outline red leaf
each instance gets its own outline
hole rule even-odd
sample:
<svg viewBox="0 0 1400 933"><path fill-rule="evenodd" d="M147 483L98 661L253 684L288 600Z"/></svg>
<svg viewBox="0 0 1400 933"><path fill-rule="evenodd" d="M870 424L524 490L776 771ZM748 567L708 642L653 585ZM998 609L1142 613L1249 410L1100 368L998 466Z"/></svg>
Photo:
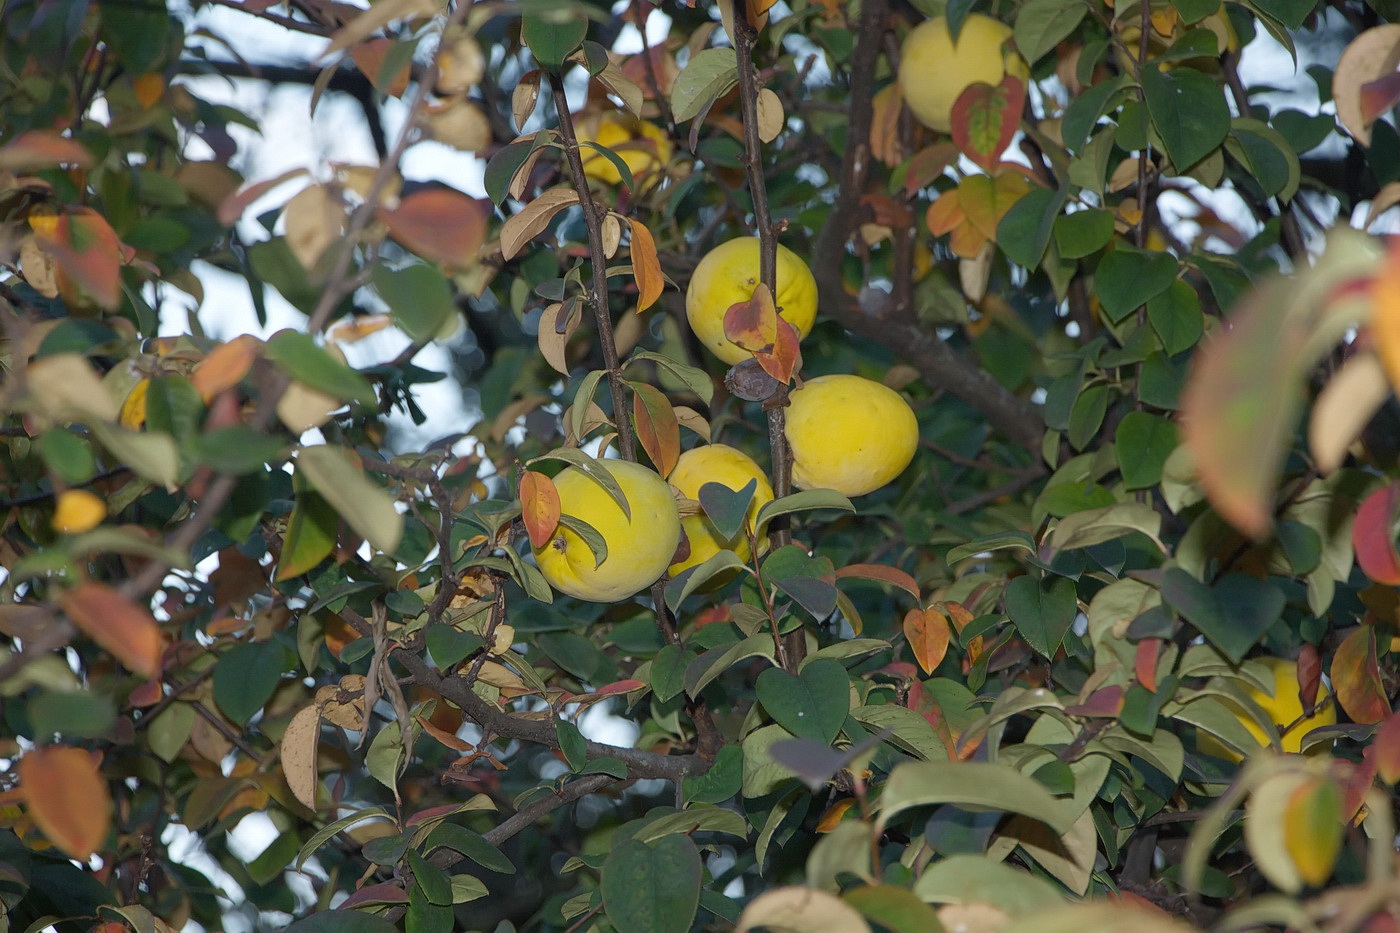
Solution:
<svg viewBox="0 0 1400 933"><path fill-rule="evenodd" d="M109 310L115 309L121 301L120 269L123 259L122 244L105 218L91 208L76 207L46 223L39 223L45 218L31 218L36 240L46 253L52 257L59 269L59 286L67 300L72 301L78 297L78 287L88 292L98 304Z"/></svg>
<svg viewBox="0 0 1400 933"><path fill-rule="evenodd" d="M1400 585L1400 556L1395 547L1395 531L1400 500L1400 483L1393 483L1373 492L1364 499L1358 510L1352 529L1352 542L1359 563L1364 573L1375 582L1391 586Z"/></svg>
<svg viewBox="0 0 1400 933"><path fill-rule="evenodd" d="M0 148L0 169L18 173L37 170L63 164L74 164L81 168L90 168L96 163L93 155L77 141L46 130L31 130L22 133Z"/></svg>
<svg viewBox="0 0 1400 933"><path fill-rule="evenodd" d="M1102 718L1110 718L1118 716L1122 710L1124 702L1124 690L1119 684L1098 689L1088 697L1084 703L1065 707L1065 712L1071 715Z"/></svg>
<svg viewBox="0 0 1400 933"><path fill-rule="evenodd" d="M163 642L161 632L150 611L115 589L101 583L89 581L82 583L60 596L59 601L64 611L80 630L114 656L131 671L148 679L154 678L160 673Z"/></svg>
<svg viewBox="0 0 1400 933"><path fill-rule="evenodd" d="M1298 660L1299 699L1305 715L1310 716L1315 712L1318 693L1321 687L1321 678L1322 668L1320 654L1313 644L1304 644L1300 652Z"/></svg>
<svg viewBox="0 0 1400 933"><path fill-rule="evenodd" d="M778 316L772 295L766 285L759 283L749 300L735 303L724 313L724 335L737 345L751 352L756 352L772 346L777 339Z"/></svg>
<svg viewBox="0 0 1400 933"><path fill-rule="evenodd" d="M604 685L591 692L591 696L603 697L624 694L646 688L647 684L635 679L626 679Z"/></svg>
<svg viewBox="0 0 1400 933"><path fill-rule="evenodd" d="M1383 721L1374 734L1371 745L1368 751L1370 759L1374 764L1380 777L1388 784L1395 784L1400 778L1400 714L1392 714Z"/></svg>
<svg viewBox="0 0 1400 933"><path fill-rule="evenodd" d="M1025 84L1018 78L1008 73L996 88L981 82L970 84L960 95L954 105L951 114L953 140L960 150L981 167L990 170L997 162L1010 143L1019 126L1026 95Z"/></svg>
<svg viewBox="0 0 1400 933"><path fill-rule="evenodd" d="M377 215L389 230L390 234L404 246L426 259L459 268L473 265L478 259L479 250L486 238L490 201L471 198L456 190L445 188L432 188L414 192L404 197L393 210L380 208Z"/></svg>
<svg viewBox="0 0 1400 933"><path fill-rule="evenodd" d="M1377 79L1363 84L1360 89L1360 98L1361 112L1365 123L1370 124L1382 114L1390 110L1400 102L1400 72L1393 72Z"/></svg>
<svg viewBox="0 0 1400 933"><path fill-rule="evenodd" d="M946 655L951 636L948 619L935 609L915 609L908 611L903 621L903 631L920 666L925 673L931 673L942 661Z"/></svg>
<svg viewBox="0 0 1400 933"><path fill-rule="evenodd" d="M406 91L411 74L410 61L403 59L400 65L392 75L384 74L385 60L389 52L399 43L395 40L381 37L367 40L351 48L350 55L355 65L373 85L377 89L388 96L399 97Z"/></svg>
<svg viewBox="0 0 1400 933"><path fill-rule="evenodd" d="M662 294L664 287L664 280L654 240L648 228L639 221L633 220L631 224L631 254L634 276L639 292L637 311L640 312L651 306Z"/></svg>
<svg viewBox="0 0 1400 933"><path fill-rule="evenodd" d="M558 491L551 478L539 472L527 470L520 475L519 492L522 505L522 515L532 546L537 549L544 547L554 533L561 515L561 504Z"/></svg>
<svg viewBox="0 0 1400 933"><path fill-rule="evenodd" d="M679 422L669 401L660 390L648 384L634 382L629 384L633 391L633 415L639 441L661 475L668 476L675 467L680 454Z"/></svg>
<svg viewBox="0 0 1400 933"><path fill-rule="evenodd" d="M800 370L802 361L800 346L800 335L795 327L785 319L779 317L776 326L776 340L772 346L756 352L755 356L763 370L780 383L790 383L795 373Z"/></svg>
<svg viewBox="0 0 1400 933"><path fill-rule="evenodd" d="M106 839L110 827L112 804L107 785L100 775L93 755L82 749L63 746L47 746L29 752L19 759L18 772L26 807L37 826L52 843L70 857L86 862Z"/></svg>
<svg viewBox="0 0 1400 933"><path fill-rule="evenodd" d="M1157 638L1146 638L1138 643L1135 656L1135 672L1138 682L1149 691L1155 693L1156 689L1156 669L1158 657L1162 644L1162 640Z"/></svg>
<svg viewBox="0 0 1400 933"><path fill-rule="evenodd" d="M1380 677L1374 628L1363 625L1356 629L1341 642L1334 656L1331 669L1331 677L1336 700L1354 722L1366 724L1379 722L1392 712Z"/></svg>
<svg viewBox="0 0 1400 933"><path fill-rule="evenodd" d="M859 563L846 566L835 571L837 580L845 578L857 578L886 583L901 588L916 599L921 597L917 581L909 574L896 568L884 565Z"/></svg>

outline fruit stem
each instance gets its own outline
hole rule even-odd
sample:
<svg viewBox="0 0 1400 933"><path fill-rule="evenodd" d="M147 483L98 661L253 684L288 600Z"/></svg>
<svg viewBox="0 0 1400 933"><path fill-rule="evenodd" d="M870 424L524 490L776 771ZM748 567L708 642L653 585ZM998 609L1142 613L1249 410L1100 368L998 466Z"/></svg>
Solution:
<svg viewBox="0 0 1400 933"><path fill-rule="evenodd" d="M778 295L776 279L777 235L768 205L762 158L762 146L757 109L760 90L752 50L758 32L746 18L745 4L736 4L734 45L738 66L738 83L745 147L745 163L754 213L754 221L760 244L760 280L776 299ZM785 410L787 403L787 386L783 385L774 398L765 403L775 497L781 498L791 493L791 456L785 436ZM800 628L786 636L779 636L775 625L775 637L784 668L793 673L804 658L806 645L804 631ZM771 546L776 549L792 543L788 516L781 516L770 523L769 534Z"/></svg>
<svg viewBox="0 0 1400 933"><path fill-rule="evenodd" d="M606 258L604 254L600 212L591 195L583 169L579 146L561 75L550 73L548 77L559 122L559 130L564 139L564 151L574 186L578 194L587 230L592 275L588 300L593 310L610 391L619 452L623 459L636 463L635 437L628 414L629 410L609 309Z"/></svg>

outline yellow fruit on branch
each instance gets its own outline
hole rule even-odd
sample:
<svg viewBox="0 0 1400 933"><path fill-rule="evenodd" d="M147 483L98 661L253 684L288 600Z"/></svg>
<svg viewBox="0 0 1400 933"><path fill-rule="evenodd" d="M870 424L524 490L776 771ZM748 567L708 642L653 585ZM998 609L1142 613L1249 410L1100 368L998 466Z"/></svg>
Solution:
<svg viewBox="0 0 1400 933"><path fill-rule="evenodd" d="M1022 56L1006 45L1012 36L1012 29L995 19L979 14L970 14L965 19L955 44L952 39L946 18L941 16L922 23L909 33L902 46L898 78L904 100L915 117L926 126L943 133L951 132L951 110L959 96L970 85L979 82L997 86L1008 73L1026 82L1030 70Z"/></svg>
<svg viewBox="0 0 1400 933"><path fill-rule="evenodd" d="M751 357L752 353L727 339L724 330L725 314L733 304L750 301L760 280L760 243L757 237L742 237L722 243L706 254L694 270L686 293L686 314L691 328L704 346L722 361L732 365ZM781 316L797 330L799 339L806 337L814 323L817 304L817 286L811 270L794 252L779 244L776 259L776 291L774 302Z"/></svg>
<svg viewBox="0 0 1400 933"><path fill-rule="evenodd" d="M849 497L869 493L893 481L911 462L918 444L918 423L910 406L900 394L880 383L860 376L840 374L812 378L791 394L786 417L786 436L793 455L792 478L795 485L803 489L830 488Z"/></svg>
<svg viewBox="0 0 1400 933"><path fill-rule="evenodd" d="M671 484L689 499L698 499L700 488L707 483L718 483L737 492L753 480L757 480L757 487L745 516L746 529L730 539L724 538L709 518L703 514L685 517L681 521L683 532L689 543L689 555L670 566L670 575L675 576L690 567L700 564L722 550L731 550L742 560L747 560L751 553L746 528L753 528L758 511L775 497L766 475L756 462L739 450L722 444L709 444L688 450L681 454L669 478Z"/></svg>
<svg viewBox="0 0 1400 933"><path fill-rule="evenodd" d="M635 181L645 174L662 168L670 161L673 151L672 143L664 131L652 124L628 114L614 111L583 119L578 123L577 134L580 143L591 142L614 151L631 172ZM621 182L621 175L614 163L603 154L588 146L582 146L580 154L585 175L608 185L615 185Z"/></svg>
<svg viewBox="0 0 1400 933"><path fill-rule="evenodd" d="M585 601L614 602L628 598L656 581L668 567L680 539L680 519L677 504L666 481L653 471L639 464L618 460L598 460L598 466L609 473L621 489L629 505L630 518L600 483L576 466L570 466L553 478L563 517L581 520L599 533L608 550L600 564L586 541L562 520L546 544L533 550L536 562L545 579L558 591Z"/></svg>
<svg viewBox="0 0 1400 933"><path fill-rule="evenodd" d="M62 533L76 534L90 530L102 522L107 514L106 504L100 497L87 490L71 489L58 494L56 505L52 518L52 528Z"/></svg>
<svg viewBox="0 0 1400 933"><path fill-rule="evenodd" d="M1279 730L1282 750L1293 754L1301 751L1303 737L1314 728L1336 724L1337 718L1335 702L1329 701L1329 693L1324 684L1319 687L1313 715L1303 719L1297 661L1275 657L1261 659L1272 679L1273 692L1271 696L1251 685L1246 688L1247 696L1261 708ZM1239 704L1227 699L1225 703L1262 748L1270 744L1267 735ZM1197 742L1201 751L1236 762L1244 757L1212 736L1203 733Z"/></svg>

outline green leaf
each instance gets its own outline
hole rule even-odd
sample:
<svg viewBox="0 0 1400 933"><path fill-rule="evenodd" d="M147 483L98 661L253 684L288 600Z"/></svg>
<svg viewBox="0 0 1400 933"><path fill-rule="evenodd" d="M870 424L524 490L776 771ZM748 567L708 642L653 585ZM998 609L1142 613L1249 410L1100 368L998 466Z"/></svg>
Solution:
<svg viewBox="0 0 1400 933"><path fill-rule="evenodd" d="M1147 301L1147 316L1152 328L1157 335L1167 355L1174 356L1194 347L1204 333L1204 318L1196 291L1188 282L1174 278L1168 288Z"/></svg>
<svg viewBox="0 0 1400 933"><path fill-rule="evenodd" d="M508 197L511 180L533 152L542 146L555 145L552 131L542 128L533 138L517 140L503 147L492 156L486 166L483 178L483 188L494 203L499 204Z"/></svg>
<svg viewBox="0 0 1400 933"><path fill-rule="evenodd" d="M1027 575L1013 579L1006 589L1005 604L1010 619L1030 646L1044 657L1053 658L1074 621L1078 610L1074 581L1057 575L1039 581Z"/></svg>
<svg viewBox="0 0 1400 933"><path fill-rule="evenodd" d="M624 365L624 369L636 362L651 362L680 380L692 392L708 405L712 402L714 394L714 382L704 370L678 361L662 354L640 349L633 352Z"/></svg>
<svg viewBox="0 0 1400 933"><path fill-rule="evenodd" d="M1069 442L1077 450L1083 450L1097 435L1103 423L1109 400L1109 390L1105 384L1097 384L1085 388L1076 399L1070 413L1068 435Z"/></svg>
<svg viewBox="0 0 1400 933"><path fill-rule="evenodd" d="M374 269L373 280L375 289L389 307L396 324L416 343L424 344L441 334L445 326L457 312L447 280L436 266L416 262L396 270L380 264Z"/></svg>
<svg viewBox="0 0 1400 933"><path fill-rule="evenodd" d="M540 461L553 460L563 462L578 468L601 486L610 495L630 521L631 517L630 506L623 491L615 478L597 459L575 448L560 448L539 456L527 462L525 466L532 466Z"/></svg>
<svg viewBox="0 0 1400 933"><path fill-rule="evenodd" d="M677 611L686 598L717 576L727 571L736 569L747 570L747 565L732 551L720 550L700 564L687 569L667 583L665 591L665 598L667 605L673 613Z"/></svg>
<svg viewBox="0 0 1400 933"><path fill-rule="evenodd" d="M658 700L667 702L684 691L684 676L687 665L695 659L695 653L675 644L668 644L661 649L652 660L650 669L651 687Z"/></svg>
<svg viewBox="0 0 1400 933"><path fill-rule="evenodd" d="M762 656L772 660L774 647L772 634L760 633L748 637L739 642L719 646L703 653L687 667L685 677L686 693L695 698L711 681L740 660Z"/></svg>
<svg viewBox="0 0 1400 933"><path fill-rule="evenodd" d="M424 636L426 646L435 665L441 670L448 670L482 647L485 643L479 634L461 631L448 625L433 625L427 628Z"/></svg>
<svg viewBox="0 0 1400 933"><path fill-rule="evenodd" d="M267 435L245 424L237 424L198 435L194 445L195 458L218 472L234 475L246 475L261 472L268 463L275 463L285 459L287 448L285 440Z"/></svg>
<svg viewBox="0 0 1400 933"><path fill-rule="evenodd" d="M61 691L42 689L31 695L27 710L32 735L46 741L56 734L66 739L95 738L111 735L116 721L116 711L110 697L83 691Z"/></svg>
<svg viewBox="0 0 1400 933"><path fill-rule="evenodd" d="M959 854L938 861L930 865L914 884L913 893L923 901L934 903L988 903L1013 916L1030 915L1066 903L1056 885L1026 871L981 855ZM1070 831L1068 826L1059 835Z"/></svg>
<svg viewBox="0 0 1400 933"><path fill-rule="evenodd" d="M515 874L516 868L507 856L478 833L454 823L442 822L431 831L422 848L425 855L439 848L447 848L459 853L487 870L502 874Z"/></svg>
<svg viewBox="0 0 1400 933"><path fill-rule="evenodd" d="M1176 424L1170 420L1147 412L1134 411L1126 414L1120 422L1115 435L1115 446L1125 487L1130 490L1150 488L1160 482L1164 463L1178 443Z"/></svg>
<svg viewBox="0 0 1400 933"><path fill-rule="evenodd" d="M96 463L91 446L87 441L79 437L70 429L62 427L53 427L44 431L38 439L37 445L46 466L70 484L79 484L88 480L95 473Z"/></svg>
<svg viewBox="0 0 1400 933"><path fill-rule="evenodd" d="M673 83L671 101L674 118L679 123L690 120L708 108L711 103L734 87L738 80L737 56L734 50L726 47L704 49L692 55L684 68Z"/></svg>
<svg viewBox="0 0 1400 933"><path fill-rule="evenodd" d="M796 736L808 738L830 744L839 734L849 709L850 681L845 669L838 661L820 660L803 667L799 675L793 675L776 668L770 668L759 675L756 684L757 698L777 723Z"/></svg>
<svg viewBox="0 0 1400 933"><path fill-rule="evenodd" d="M1234 662L1238 663L1281 616L1286 600L1281 590L1266 581L1240 573L1229 574L1209 588L1182 569L1171 567L1164 572L1161 592L1164 601Z"/></svg>
<svg viewBox="0 0 1400 933"><path fill-rule="evenodd" d="M393 823L384 807L372 806L357 811L334 821L321 828L302 846L293 864L296 869L300 870L308 858L327 842L343 831L361 822L372 819L381 819Z"/></svg>
<svg viewBox="0 0 1400 933"><path fill-rule="evenodd" d="M568 8L540 9L523 14L521 24L521 40L530 50L535 59L544 70L556 74L561 72L570 54L577 49L587 34L588 20Z"/></svg>
<svg viewBox="0 0 1400 933"><path fill-rule="evenodd" d="M1113 79L1092 84L1074 98L1066 110L1062 125L1062 134L1065 145L1070 151L1081 155L1084 147L1102 116L1114 108L1132 92L1128 77L1123 74Z"/></svg>
<svg viewBox="0 0 1400 933"><path fill-rule="evenodd" d="M619 933L687 933L697 913L701 887L702 866L698 850L687 835L670 833L650 845L633 839L613 848L603 865L601 887L607 918Z"/></svg>
<svg viewBox="0 0 1400 933"><path fill-rule="evenodd" d="M1296 193L1301 180L1301 168L1296 153L1281 133L1259 120L1251 118L1238 118L1233 121L1231 132L1226 142L1226 149L1247 171L1250 179L1258 185L1266 197L1276 196L1283 201L1291 200Z"/></svg>
<svg viewBox="0 0 1400 933"><path fill-rule="evenodd" d="M129 430L114 424L94 420L87 424L93 435L114 457L144 479L163 487L173 490L179 479L180 460L178 447L171 435L155 432L138 432Z"/></svg>
<svg viewBox="0 0 1400 933"><path fill-rule="evenodd" d="M683 793L687 802L698 804L718 804L728 800L740 791L743 778L744 759L741 747L736 745L727 745L722 748L708 771L702 775L685 777L683 781Z"/></svg>
<svg viewBox="0 0 1400 933"><path fill-rule="evenodd" d="M936 911L908 889L889 885L869 885L848 890L842 895L843 899L869 920L894 933L943 933L944 927L940 922Z"/></svg>
<svg viewBox="0 0 1400 933"><path fill-rule="evenodd" d="M328 910L315 913L286 927L284 933L397 933L396 925L382 917L356 910Z"/></svg>
<svg viewBox="0 0 1400 933"><path fill-rule="evenodd" d="M339 516L334 507L315 491L308 490L298 493L288 522L287 531L278 563L277 580L284 580L309 572L332 552L339 526Z"/></svg>
<svg viewBox="0 0 1400 933"><path fill-rule="evenodd" d="M1114 324L1119 323L1128 315L1168 289L1176 279L1178 272L1177 258L1168 253L1149 251L1120 245L1101 260L1094 276L1094 290L1105 313Z"/></svg>
<svg viewBox="0 0 1400 933"><path fill-rule="evenodd" d="M575 724L564 719L555 719L555 729L560 748L571 770L578 772L587 761L587 753L585 739Z"/></svg>
<svg viewBox="0 0 1400 933"><path fill-rule="evenodd" d="M1112 237L1114 229L1114 216L1112 212L1104 209L1086 209L1058 216L1054 222L1054 239L1062 259L1078 259L1097 252L1108 244Z"/></svg>
<svg viewBox="0 0 1400 933"><path fill-rule="evenodd" d="M284 670L285 650L277 643L249 643L237 645L220 655L213 677L214 697L220 709L233 723L246 723L271 697L279 683Z"/></svg>
<svg viewBox="0 0 1400 933"><path fill-rule="evenodd" d="M1011 261L1027 269L1036 269L1044 257L1061 210L1067 199L1068 191L1034 188L1014 203L997 225L996 241Z"/></svg>
<svg viewBox="0 0 1400 933"><path fill-rule="evenodd" d="M1073 32L1088 12L1088 5L1081 0L1029 0L1018 12L1014 28L1016 46L1027 62L1033 65Z"/></svg>
<svg viewBox="0 0 1400 933"><path fill-rule="evenodd" d="M767 503L759 511L755 521L756 528L764 528L775 516L819 509L837 509L855 513L855 508L848 498L830 489L816 489L798 492Z"/></svg>
<svg viewBox="0 0 1400 933"><path fill-rule="evenodd" d="M1183 172L1223 144L1230 129L1230 113L1222 89L1206 75L1190 67L1180 67L1167 71L1151 64L1142 67L1141 82L1148 113L1167 153L1178 172Z"/></svg>
<svg viewBox="0 0 1400 933"><path fill-rule="evenodd" d="M1051 550L1056 551L1089 547L1123 537L1134 532L1142 532L1155 540L1160 533L1161 515L1146 503L1125 502L1069 514L1057 524L1050 538Z"/></svg>
<svg viewBox="0 0 1400 933"><path fill-rule="evenodd" d="M337 359L316 343L310 335L292 330L283 330L274 335L265 346L265 355L289 375L312 388L344 401L357 401L369 407L377 406L378 400L372 385L363 375Z"/></svg>
<svg viewBox="0 0 1400 933"><path fill-rule="evenodd" d="M718 532L720 540L733 541L744 528L746 514L757 490L757 478L751 478L740 490L734 490L720 482L706 482L699 488L698 499L705 513Z"/></svg>
<svg viewBox="0 0 1400 933"><path fill-rule="evenodd" d="M296 460L298 470L352 528L374 547L386 553L392 553L397 548L403 534L403 519L386 490L368 479L357 465L353 463L341 448L326 445L301 448Z"/></svg>
<svg viewBox="0 0 1400 933"><path fill-rule="evenodd" d="M893 768L880 800L880 822L886 826L894 815L911 807L942 804L985 808L1024 815L1041 821L1062 835L1070 830L1077 816L1033 779L1005 765L979 762L905 762Z"/></svg>
<svg viewBox="0 0 1400 933"><path fill-rule="evenodd" d="M432 865L416 850L409 849L407 854L410 867L413 873L415 886L421 889L430 904L440 906L450 906L453 902L453 894L451 882L442 870Z"/></svg>
<svg viewBox="0 0 1400 933"><path fill-rule="evenodd" d="M1021 550L1034 554L1038 548L1029 534L1022 531L1007 531L989 535L950 549L945 559L950 566L966 559L999 550Z"/></svg>
<svg viewBox="0 0 1400 933"><path fill-rule="evenodd" d="M825 619L835 608L837 595L834 567L830 558L810 556L801 545L787 545L769 554L761 565L764 576L777 588L792 598L818 621Z"/></svg>

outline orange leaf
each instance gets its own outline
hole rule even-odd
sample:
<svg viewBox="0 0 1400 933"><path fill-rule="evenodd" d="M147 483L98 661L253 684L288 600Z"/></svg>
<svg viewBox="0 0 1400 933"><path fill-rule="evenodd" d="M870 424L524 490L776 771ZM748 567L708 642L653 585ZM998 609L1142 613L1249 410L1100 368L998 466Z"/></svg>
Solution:
<svg viewBox="0 0 1400 933"><path fill-rule="evenodd" d="M1304 714L1310 716L1316 711L1318 693L1321 687L1321 661L1318 649L1314 645L1305 643L1300 650L1297 665L1297 672L1299 683L1298 695Z"/></svg>
<svg viewBox="0 0 1400 933"><path fill-rule="evenodd" d="M633 392L633 413L638 439L659 473L664 477L669 475L675 466L680 454L679 422L669 401L659 389L646 383L629 382Z"/></svg>
<svg viewBox="0 0 1400 933"><path fill-rule="evenodd" d="M654 240L648 228L640 222L633 220L631 224L632 237L631 254L634 276L639 292L637 311L640 312L651 306L660 296L664 288L664 280Z"/></svg>
<svg viewBox="0 0 1400 933"><path fill-rule="evenodd" d="M123 258L122 244L105 218L91 208L75 207L58 217L52 229L39 228L35 230L36 241L59 267L59 287L67 301L77 301L80 289L85 290L103 309L114 310L121 301L120 268Z"/></svg>
<svg viewBox="0 0 1400 933"><path fill-rule="evenodd" d="M154 678L160 672L163 640L159 627L148 609L138 604L114 588L98 582L88 581L60 595L60 606L81 631L114 656L131 671L146 678Z"/></svg>
<svg viewBox="0 0 1400 933"><path fill-rule="evenodd" d="M1365 498L1358 509L1352 528L1352 542L1360 568L1372 581L1389 586L1400 585L1400 555L1396 548L1396 526L1400 511L1400 484L1393 483L1372 492Z"/></svg>
<svg viewBox="0 0 1400 933"><path fill-rule="evenodd" d="M1342 812L1342 795L1334 783L1326 778L1315 778L1307 781L1291 793L1285 805L1283 831L1284 845L1300 876L1306 884L1316 887L1325 883L1331 875L1342 846L1345 828Z"/></svg>
<svg viewBox="0 0 1400 933"><path fill-rule="evenodd" d="M924 609L914 608L907 613L903 621L903 631L920 666L927 673L931 673L944 659L950 642L951 632L948 620L943 614L934 609Z"/></svg>
<svg viewBox="0 0 1400 933"><path fill-rule="evenodd" d="M549 541L557 527L561 513L561 503L557 488L549 476L535 471L527 470L521 474L519 489L522 506L522 516L533 548L542 548Z"/></svg>
<svg viewBox="0 0 1400 933"><path fill-rule="evenodd" d="M724 336L744 349L755 352L773 345L777 338L777 326L778 316L772 294L765 284L759 283L748 301L737 302L728 308L724 317Z"/></svg>
<svg viewBox="0 0 1400 933"><path fill-rule="evenodd" d="M956 100L951 113L953 139L959 150L984 169L991 170L1009 145L1019 126L1026 95L1025 83L1013 75L1007 74L996 88L980 81L966 87Z"/></svg>
<svg viewBox="0 0 1400 933"><path fill-rule="evenodd" d="M776 324L776 340L771 347L760 350L755 353L756 358L762 368L777 381L785 384L791 382L794 373L800 370L802 360L800 346L801 337L796 328L785 319L778 317Z"/></svg>
<svg viewBox="0 0 1400 933"><path fill-rule="evenodd" d="M37 826L52 843L69 856L80 861L87 861L105 840L110 829L112 802L106 783L99 774L94 756L82 749L64 746L46 746L32 751L22 757L18 764L18 772L27 810Z"/></svg>
<svg viewBox="0 0 1400 933"><path fill-rule="evenodd" d="M1368 750L1370 758L1374 764L1381 779L1392 785L1400 780L1400 714L1392 714L1383 721L1374 734L1371 745Z"/></svg>
<svg viewBox="0 0 1400 933"><path fill-rule="evenodd" d="M154 72L141 75L133 79L133 89L137 100L143 109L149 109L162 99L166 86L163 75Z"/></svg>
<svg viewBox="0 0 1400 933"><path fill-rule="evenodd" d="M1331 678L1336 699L1350 718L1357 723L1369 724L1379 722L1392 713L1380 675L1374 628L1364 625L1356 629L1342 641L1334 655L1331 670Z"/></svg>
<svg viewBox="0 0 1400 933"><path fill-rule="evenodd" d="M221 392L235 387L249 371L258 355L259 341L250 335L241 335L235 339L217 346L196 366L191 376L191 382L206 404Z"/></svg>
<svg viewBox="0 0 1400 933"><path fill-rule="evenodd" d="M931 203L926 213L926 225L932 234L939 236L949 233L966 221L966 215L959 202L959 190L955 188L943 193Z"/></svg>
<svg viewBox="0 0 1400 933"><path fill-rule="evenodd" d="M816 833L828 833L835 829L843 820L846 814L855 802L855 797L848 797L837 801L824 812L815 828Z"/></svg>
<svg viewBox="0 0 1400 933"><path fill-rule="evenodd" d="M81 168L91 168L96 161L91 153L83 146L74 140L46 130L31 130L22 133L0 148L0 170L19 172L32 171L64 164L74 164Z"/></svg>
<svg viewBox="0 0 1400 933"><path fill-rule="evenodd" d="M377 215L393 237L407 248L426 259L455 267L467 267L477 262L479 250L486 237L490 202L471 198L456 190L445 188L431 188L414 192L404 197L393 210L380 208Z"/></svg>
<svg viewBox="0 0 1400 933"><path fill-rule="evenodd" d="M1392 386L1400 390L1400 240L1391 243L1388 255L1371 284L1371 301L1372 309L1371 328L1376 350L1381 359Z"/></svg>
<svg viewBox="0 0 1400 933"><path fill-rule="evenodd" d="M1151 692L1156 693L1156 671L1158 655L1162 645L1162 640L1158 638L1145 638L1138 643L1135 655L1135 672L1138 682L1146 689Z"/></svg>
<svg viewBox="0 0 1400 933"><path fill-rule="evenodd" d="M350 55L355 65L373 85L376 89L389 96L400 97L407 88L411 72L409 60L405 57L392 75L384 73L385 60L389 51L399 44L395 40L386 38L373 38L354 46L350 51Z"/></svg>
<svg viewBox="0 0 1400 933"><path fill-rule="evenodd" d="M995 241L998 225L1013 205L1030 191L1030 183L1018 170L1008 169L995 176L977 175L969 176L959 186L959 203L966 214L968 221L988 240Z"/></svg>

